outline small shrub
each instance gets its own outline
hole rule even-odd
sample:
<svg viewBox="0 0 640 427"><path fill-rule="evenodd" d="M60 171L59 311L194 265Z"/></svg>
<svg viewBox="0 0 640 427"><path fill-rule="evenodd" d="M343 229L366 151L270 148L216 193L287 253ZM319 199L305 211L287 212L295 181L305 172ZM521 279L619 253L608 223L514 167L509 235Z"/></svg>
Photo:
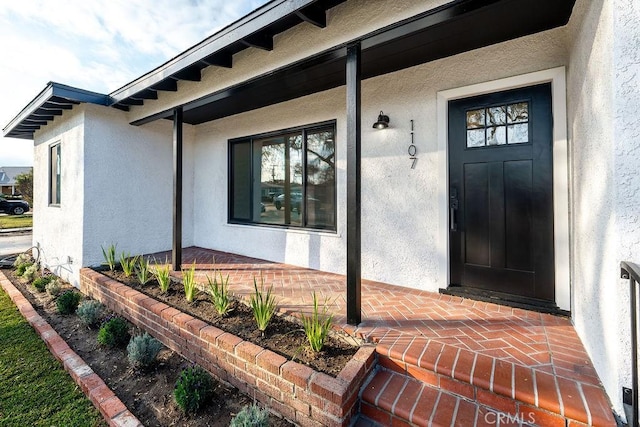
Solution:
<svg viewBox="0 0 640 427"><path fill-rule="evenodd" d="M138 260L138 256L131 257L129 253L122 252L120 256L120 264L125 277L129 277L133 274L136 264Z"/></svg>
<svg viewBox="0 0 640 427"><path fill-rule="evenodd" d="M40 292L44 292L46 288L46 287L50 282L54 280L54 276L50 275L46 276L42 276L38 278L35 279L32 283L36 290Z"/></svg>
<svg viewBox="0 0 640 427"><path fill-rule="evenodd" d="M254 287L255 291L250 298L250 304L259 330L263 335L275 312L277 307L275 296L272 293L272 287L270 287L265 294L264 288L264 280L261 275L261 286L259 291L256 279L254 276Z"/></svg>
<svg viewBox="0 0 640 427"><path fill-rule="evenodd" d="M174 390L174 395L177 405L186 413L195 413L213 396L213 380L209 373L199 366L187 367L182 371L176 383Z"/></svg>
<svg viewBox="0 0 640 427"><path fill-rule="evenodd" d="M151 270L150 270L148 261L144 257L140 256L135 266L135 275L140 284L144 285L150 281L152 277Z"/></svg>
<svg viewBox="0 0 640 427"><path fill-rule="evenodd" d="M166 261L165 264L161 266L156 266L153 273L155 277L158 282L160 289L163 294L167 292L170 286L170 275L171 267Z"/></svg>
<svg viewBox="0 0 640 427"><path fill-rule="evenodd" d="M60 295L57 299L56 302L57 309L59 313L64 315L71 314L75 312L82 297L81 294L72 290L68 290Z"/></svg>
<svg viewBox="0 0 640 427"><path fill-rule="evenodd" d="M19 265L18 266L16 269L16 275L19 276L23 276L23 275L27 269L33 265L35 264L31 262L27 262Z"/></svg>
<svg viewBox="0 0 640 427"><path fill-rule="evenodd" d="M315 352L320 352L322 349L328 333L331 329L333 322L333 314L329 314L328 311L327 300L326 300L321 314L319 313L317 297L315 291L313 294L313 311L311 315L307 316L301 313L301 317L305 333L309 342L311 349Z"/></svg>
<svg viewBox="0 0 640 427"><path fill-rule="evenodd" d="M25 253L20 253L17 257L13 264L13 266L17 268L24 264L29 264L33 263L33 259L32 258L29 254Z"/></svg>
<svg viewBox="0 0 640 427"><path fill-rule="evenodd" d="M197 292L197 288L195 278L195 261L188 270L182 270L182 277L185 295L185 299L190 303L193 301Z"/></svg>
<svg viewBox="0 0 640 427"><path fill-rule="evenodd" d="M142 334L144 335L132 337L127 347L128 358L131 364L138 369L147 369L154 363L158 354L163 347L162 343L147 333Z"/></svg>
<svg viewBox="0 0 640 427"><path fill-rule="evenodd" d="M118 245L111 244L106 249L101 246L102 251L104 259L103 265L107 265L110 271L114 271L116 267L116 246Z"/></svg>
<svg viewBox="0 0 640 427"><path fill-rule="evenodd" d="M116 316L109 316L103 323L98 333L97 340L99 344L109 347L124 347L130 341L129 327L127 322L123 318Z"/></svg>
<svg viewBox="0 0 640 427"><path fill-rule="evenodd" d="M25 270L22 275L22 278L28 281L28 282L32 282L38 276L39 272L39 267L36 263L29 265Z"/></svg>
<svg viewBox="0 0 640 427"><path fill-rule="evenodd" d="M62 286L59 279L54 279L48 283L45 288L46 290L51 296L56 297L62 292Z"/></svg>
<svg viewBox="0 0 640 427"><path fill-rule="evenodd" d="M256 405L252 404L246 406L231 420L230 427L265 427L269 426L269 412L265 409L263 409Z"/></svg>
<svg viewBox="0 0 640 427"><path fill-rule="evenodd" d="M214 277L213 282L208 275L207 278L209 286L211 302L219 315L224 317L231 311L231 300L228 293L228 288L229 274L224 280L221 273L219 273L220 283L218 283L217 277L214 272Z"/></svg>
<svg viewBox="0 0 640 427"><path fill-rule="evenodd" d="M84 323L90 328L97 326L100 322L104 306L100 302L93 300L84 301L77 307L76 313L83 323Z"/></svg>

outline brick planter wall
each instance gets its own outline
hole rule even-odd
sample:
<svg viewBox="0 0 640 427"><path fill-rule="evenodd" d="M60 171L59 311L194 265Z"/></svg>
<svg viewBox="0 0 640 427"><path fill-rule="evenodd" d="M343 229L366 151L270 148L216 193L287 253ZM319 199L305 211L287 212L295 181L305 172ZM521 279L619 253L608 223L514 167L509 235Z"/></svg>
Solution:
<svg viewBox="0 0 640 427"><path fill-rule="evenodd" d="M206 369L219 379L231 384L289 420L304 426L346 426L359 409L358 393L365 379L375 365L375 351L373 347L361 347L336 378L315 371L310 367L291 361L275 353L221 330L97 272L86 268L81 270L81 289L83 293L101 302L111 310L122 315L134 324L160 340L163 344Z"/></svg>

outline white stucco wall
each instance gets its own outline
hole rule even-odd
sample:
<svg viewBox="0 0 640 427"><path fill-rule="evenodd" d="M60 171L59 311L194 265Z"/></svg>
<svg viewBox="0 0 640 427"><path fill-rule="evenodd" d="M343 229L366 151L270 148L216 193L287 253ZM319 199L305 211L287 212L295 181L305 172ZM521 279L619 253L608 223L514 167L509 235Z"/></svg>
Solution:
<svg viewBox="0 0 640 427"><path fill-rule="evenodd" d="M77 285L82 260L83 228L82 230L84 197L83 184L85 174L84 165L84 126L85 110L84 106L77 106L72 110L66 111L42 130L36 132L34 140L34 168L33 245L41 248L41 258L42 264L61 277ZM49 206L49 147L57 142L61 142L61 202L59 206Z"/></svg>
<svg viewBox="0 0 640 427"><path fill-rule="evenodd" d="M87 107L85 122L85 168L92 173L86 174L84 188L85 200L83 265L99 265L103 260L101 246L117 244L118 253L125 251L132 254L151 253L170 249L172 242L173 153L172 148L172 122L164 120L139 127L129 125L124 113L114 109L92 105ZM184 136L183 246L193 245L193 208L192 191L193 185L192 148L193 128L185 124L183 131Z"/></svg>
<svg viewBox="0 0 640 427"><path fill-rule="evenodd" d="M295 100L196 126L195 147L195 192L194 241L196 245L345 274L346 262L345 218L346 192L345 91L343 87ZM362 90L362 270L364 278L415 288L434 291L447 285L439 273L438 260L445 255L438 252L438 193L447 191L438 174L437 156L436 93L441 90L559 66L566 64L565 29L557 29L363 81ZM228 140L235 138L333 119L337 119L337 233L289 230L273 227L227 225ZM418 148L418 161L413 171L407 152L410 141L410 122L413 118L415 125L415 143ZM391 127L382 132L370 128L381 109L391 117Z"/></svg>
<svg viewBox="0 0 640 427"><path fill-rule="evenodd" d="M639 164L639 132L635 113L640 107L640 6L634 1L598 1L578 1L570 26L570 58L568 86L568 113L571 150L572 200L571 207L573 302L573 320L617 413L622 415L622 386L631 387L630 370L630 332L628 283L619 279L620 272L619 263L623 260L639 262L640 226L638 215L640 208L640 180L637 173Z"/></svg>

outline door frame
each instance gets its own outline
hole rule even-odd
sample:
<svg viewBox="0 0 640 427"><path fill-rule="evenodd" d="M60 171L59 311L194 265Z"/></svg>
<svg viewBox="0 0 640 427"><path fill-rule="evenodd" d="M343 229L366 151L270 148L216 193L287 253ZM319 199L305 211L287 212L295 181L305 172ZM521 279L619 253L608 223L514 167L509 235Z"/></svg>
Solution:
<svg viewBox="0 0 640 427"><path fill-rule="evenodd" d="M438 145L437 156L439 189L438 196L438 237L437 241L439 257L438 278L444 289L449 285L449 221L448 178L449 163L448 152L448 101L544 83L551 83L553 128L553 194L555 289L555 302L561 310L571 311L569 217L568 149L566 91L566 70L564 66L550 69L462 87L437 92L437 125Z"/></svg>

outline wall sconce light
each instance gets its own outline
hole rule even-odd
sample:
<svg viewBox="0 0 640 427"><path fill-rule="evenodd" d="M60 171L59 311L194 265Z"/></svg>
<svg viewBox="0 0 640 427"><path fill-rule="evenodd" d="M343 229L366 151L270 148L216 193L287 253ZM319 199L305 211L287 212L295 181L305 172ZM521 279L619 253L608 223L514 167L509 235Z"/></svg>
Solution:
<svg viewBox="0 0 640 427"><path fill-rule="evenodd" d="M389 116L385 115L384 115L383 111L380 111L377 121L373 126L374 129L384 129L389 127L389 123L390 121Z"/></svg>

